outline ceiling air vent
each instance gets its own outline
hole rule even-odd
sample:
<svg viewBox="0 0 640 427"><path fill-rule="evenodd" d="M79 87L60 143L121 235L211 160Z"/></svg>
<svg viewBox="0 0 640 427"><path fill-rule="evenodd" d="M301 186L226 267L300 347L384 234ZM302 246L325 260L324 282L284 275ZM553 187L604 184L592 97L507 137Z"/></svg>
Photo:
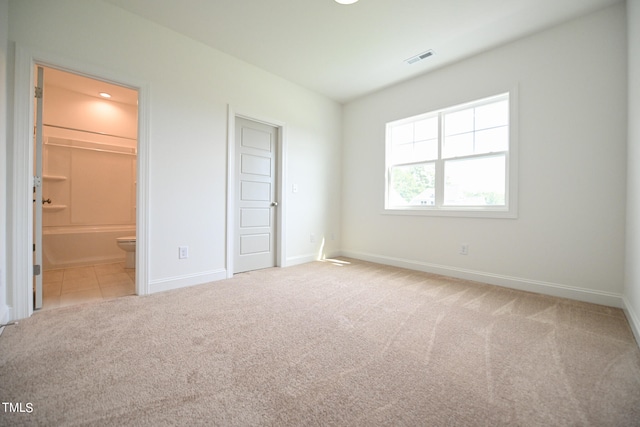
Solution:
<svg viewBox="0 0 640 427"><path fill-rule="evenodd" d="M434 55L434 54L433 50L429 50L425 52L424 52L405 60L408 64L413 64L417 62L427 58Z"/></svg>

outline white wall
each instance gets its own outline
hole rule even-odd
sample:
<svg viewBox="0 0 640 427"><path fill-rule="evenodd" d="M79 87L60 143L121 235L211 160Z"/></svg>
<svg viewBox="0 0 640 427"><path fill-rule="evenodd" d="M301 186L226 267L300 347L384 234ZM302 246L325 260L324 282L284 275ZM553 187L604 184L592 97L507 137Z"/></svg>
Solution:
<svg viewBox="0 0 640 427"><path fill-rule="evenodd" d="M626 40L624 3L614 6L495 49L352 102L344 106L343 191L342 223L343 252L354 257L468 278L539 292L620 306L623 287L625 226L626 136ZM498 93L517 85L519 93L519 218L510 220L382 215L384 196L384 139L386 122ZM459 255L459 244L469 243L469 255Z"/></svg>
<svg viewBox="0 0 640 427"><path fill-rule="evenodd" d="M311 245L308 237L312 232L318 236L339 232L340 181L339 164L341 117L341 105L204 45L102 2L77 0L20 0L9 2L10 39L21 45L106 69L111 73L133 76L139 81L148 82L150 89L150 207L149 230L150 282L161 283L166 287L185 278L193 281L225 268L227 125L227 110L229 104L238 110L286 123L286 181L299 184L299 193L290 196L281 209L286 209L286 264L309 259L318 253L321 239ZM178 246L189 246L189 260L178 260ZM335 251L339 244L339 236L326 250ZM338 212L327 214L328 206Z"/></svg>
<svg viewBox="0 0 640 427"><path fill-rule="evenodd" d="M640 344L640 171L638 167L640 163L640 27L640 0L627 0L628 43L628 83L629 87L628 102L628 174L627 223L625 293L626 312L634 330L636 338Z"/></svg>
<svg viewBox="0 0 640 427"><path fill-rule="evenodd" d="M7 266L7 258L6 254L7 246L7 218L6 214L7 210L6 199L7 192L6 183L7 169L6 165L7 157L7 135L6 131L7 127L7 78L8 30L9 25L8 16L8 0L0 0L0 225L0 262L0 324L6 323L9 319L9 312L7 304L7 282L6 278Z"/></svg>

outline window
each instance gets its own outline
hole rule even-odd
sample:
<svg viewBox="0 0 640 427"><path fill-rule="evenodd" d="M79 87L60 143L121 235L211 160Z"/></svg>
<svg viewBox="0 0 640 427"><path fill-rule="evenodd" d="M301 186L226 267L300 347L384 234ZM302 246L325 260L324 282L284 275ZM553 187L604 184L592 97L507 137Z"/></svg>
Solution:
<svg viewBox="0 0 640 427"><path fill-rule="evenodd" d="M443 215L515 217L515 172L514 157L515 145L509 92L473 102L396 121L387 124L386 185L385 210L408 213Z"/></svg>

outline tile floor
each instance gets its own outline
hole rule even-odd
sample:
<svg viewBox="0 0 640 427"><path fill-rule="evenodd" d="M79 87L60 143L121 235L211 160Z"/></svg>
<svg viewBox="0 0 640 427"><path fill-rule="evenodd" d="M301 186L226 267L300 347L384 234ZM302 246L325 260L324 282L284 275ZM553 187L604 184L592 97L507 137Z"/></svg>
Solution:
<svg viewBox="0 0 640 427"><path fill-rule="evenodd" d="M124 269L124 262L119 263L105 264L45 271L43 275L43 310L55 308L135 294L135 269Z"/></svg>

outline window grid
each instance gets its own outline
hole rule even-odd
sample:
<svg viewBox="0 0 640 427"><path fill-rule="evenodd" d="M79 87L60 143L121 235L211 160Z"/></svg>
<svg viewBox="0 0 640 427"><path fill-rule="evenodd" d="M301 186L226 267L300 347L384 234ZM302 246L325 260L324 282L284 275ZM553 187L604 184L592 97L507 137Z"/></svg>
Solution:
<svg viewBox="0 0 640 427"><path fill-rule="evenodd" d="M510 111L510 98L508 93L465 104L390 123L387 130L387 143L386 194L385 207L389 209L420 210L457 209L508 210L509 147ZM453 162L466 162L472 166L474 158L478 160L477 164L500 164L492 159L502 159L503 167L495 173L488 173L494 180L501 180L497 186L494 181L488 189L498 190L496 194L479 192L476 199L467 197L463 201L445 200L445 192L455 193L456 186L446 182L447 165L453 169ZM425 122L437 118L437 141L433 158L429 157L410 158L409 161L397 157L394 152L399 144L395 144L392 138L394 127L411 124L411 141L402 142L411 145L411 151L415 154L417 144L434 140L430 138L417 140L416 124ZM402 167L416 175L421 167L426 170L427 165L433 165L433 186L415 186L412 194L418 193L413 199L407 200L406 196L401 200L393 181L398 178ZM463 114L468 110L472 115L471 128L463 131L447 134L446 119L457 113ZM452 155L446 152L445 144L448 138L460 135L471 135L471 149L462 154ZM483 132L494 131L504 129L503 139L503 150L495 150L496 147L489 144L488 148L479 148L478 133ZM491 120L483 126L479 124L478 109L489 106L506 109L501 113L505 116L498 124L491 124ZM479 176L478 181L490 182L491 178ZM413 184L409 178L402 176L409 184Z"/></svg>

